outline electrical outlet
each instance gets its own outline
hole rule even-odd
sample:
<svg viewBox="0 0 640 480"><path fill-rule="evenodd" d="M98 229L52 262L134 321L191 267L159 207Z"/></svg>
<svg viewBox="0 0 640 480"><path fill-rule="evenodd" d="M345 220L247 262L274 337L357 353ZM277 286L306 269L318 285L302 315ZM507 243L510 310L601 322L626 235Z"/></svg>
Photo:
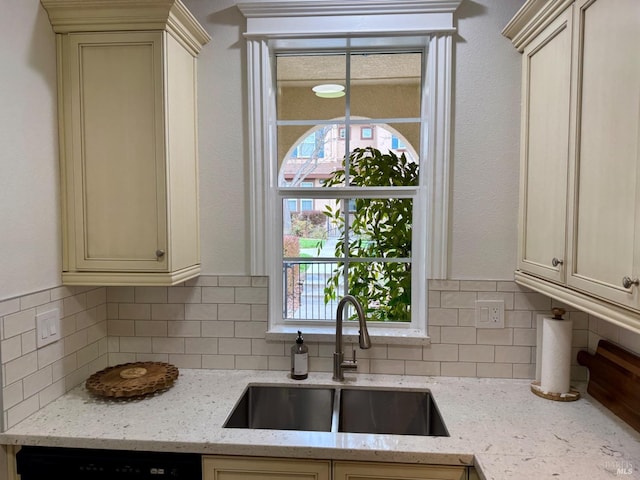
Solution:
<svg viewBox="0 0 640 480"><path fill-rule="evenodd" d="M61 338L60 331L60 310L56 308L36 315L36 342L37 348L53 343Z"/></svg>
<svg viewBox="0 0 640 480"><path fill-rule="evenodd" d="M504 328L504 302L500 300L476 300L475 309L476 328Z"/></svg>

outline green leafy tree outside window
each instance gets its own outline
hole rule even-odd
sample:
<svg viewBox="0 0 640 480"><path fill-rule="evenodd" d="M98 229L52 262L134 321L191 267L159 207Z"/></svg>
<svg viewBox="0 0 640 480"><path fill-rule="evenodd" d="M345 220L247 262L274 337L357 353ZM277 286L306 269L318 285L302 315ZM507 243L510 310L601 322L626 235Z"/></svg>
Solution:
<svg viewBox="0 0 640 480"><path fill-rule="evenodd" d="M335 257L340 258L345 255L358 258L410 258L412 234L412 200L405 198L356 198L351 203L347 200L337 200L334 207L328 205L323 213L328 217L330 224L341 232L335 248ZM411 296L411 263L398 261L349 262L347 277L349 293L357 297L364 307L368 319L374 321L410 322ZM349 156L349 186L418 186L418 164L407 159L405 154L398 156L391 151L386 155L373 147L355 149ZM338 298L340 281L344 278L345 262L338 262L324 289L325 303ZM336 170L323 184L327 187L345 185L345 163L343 159L341 169ZM345 225L344 206L349 208L350 233L345 237ZM345 241L348 237L348 251L345 253Z"/></svg>

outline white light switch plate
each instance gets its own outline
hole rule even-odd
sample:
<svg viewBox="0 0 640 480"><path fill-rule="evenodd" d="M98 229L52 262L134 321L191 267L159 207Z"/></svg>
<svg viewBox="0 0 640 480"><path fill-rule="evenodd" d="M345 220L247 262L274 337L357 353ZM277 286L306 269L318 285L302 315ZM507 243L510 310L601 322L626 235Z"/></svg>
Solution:
<svg viewBox="0 0 640 480"><path fill-rule="evenodd" d="M504 302L500 300L476 300L475 309L476 328L504 328Z"/></svg>
<svg viewBox="0 0 640 480"><path fill-rule="evenodd" d="M60 309L55 309L40 313L36 315L36 343L38 348L42 347L59 340L61 338L60 331Z"/></svg>

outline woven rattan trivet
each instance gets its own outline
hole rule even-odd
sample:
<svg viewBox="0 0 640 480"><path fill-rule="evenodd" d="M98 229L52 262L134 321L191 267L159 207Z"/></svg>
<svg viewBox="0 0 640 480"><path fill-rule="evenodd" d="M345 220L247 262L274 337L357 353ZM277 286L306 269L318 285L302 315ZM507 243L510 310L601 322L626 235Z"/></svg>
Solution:
<svg viewBox="0 0 640 480"><path fill-rule="evenodd" d="M177 367L168 363L158 362L135 362L109 367L90 376L86 383L87 390L95 395L118 398L125 398L145 395L170 388L179 374Z"/></svg>

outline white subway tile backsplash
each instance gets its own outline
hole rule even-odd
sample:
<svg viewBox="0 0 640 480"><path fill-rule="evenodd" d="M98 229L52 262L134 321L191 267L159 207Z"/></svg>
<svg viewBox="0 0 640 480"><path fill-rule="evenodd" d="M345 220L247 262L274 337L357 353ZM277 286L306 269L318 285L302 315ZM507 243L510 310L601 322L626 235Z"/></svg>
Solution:
<svg viewBox="0 0 640 480"><path fill-rule="evenodd" d="M58 360L62 359L65 355L64 348L64 339L45 346L36 351L37 355L37 362L38 368L42 368L53 363Z"/></svg>
<svg viewBox="0 0 640 480"><path fill-rule="evenodd" d="M215 304L186 304L185 307L185 320L217 320L218 316L218 306Z"/></svg>
<svg viewBox="0 0 640 480"><path fill-rule="evenodd" d="M423 347L421 346L390 345L387 348L387 355L389 359L396 360L422 360L422 355Z"/></svg>
<svg viewBox="0 0 640 480"><path fill-rule="evenodd" d="M429 325L436 326L458 326L458 309L444 308L429 308L428 313L428 321Z"/></svg>
<svg viewBox="0 0 640 480"><path fill-rule="evenodd" d="M202 287L202 302L206 304L208 303L219 304L233 304L235 300L235 292L234 288L230 287Z"/></svg>
<svg viewBox="0 0 640 480"><path fill-rule="evenodd" d="M456 292L442 291L441 294L441 308L475 308L475 303L477 299L477 292L464 292L454 291Z"/></svg>
<svg viewBox="0 0 640 480"><path fill-rule="evenodd" d="M0 317L2 317L20 311L20 298L11 299L0 301Z"/></svg>
<svg viewBox="0 0 640 480"><path fill-rule="evenodd" d="M459 357L459 344L431 344L423 347L423 360L436 362L441 362L445 361L452 362L458 361Z"/></svg>
<svg viewBox="0 0 640 480"><path fill-rule="evenodd" d="M495 292L497 289L497 282L493 281L460 281L459 286L460 291L488 292Z"/></svg>
<svg viewBox="0 0 640 480"><path fill-rule="evenodd" d="M218 318L221 320L247 321L251 321L251 306L244 304L222 304L218 306Z"/></svg>
<svg viewBox="0 0 640 480"><path fill-rule="evenodd" d="M151 304L142 304L124 303L119 305L118 319L137 320L147 320L151 318Z"/></svg>
<svg viewBox="0 0 640 480"><path fill-rule="evenodd" d="M185 341L185 352L188 354L218 354L218 338L186 338Z"/></svg>
<svg viewBox="0 0 640 480"><path fill-rule="evenodd" d="M22 297L20 299L20 310L26 310L30 308L49 303L51 300L51 296L50 291L46 290Z"/></svg>
<svg viewBox="0 0 640 480"><path fill-rule="evenodd" d="M416 361L405 361L405 373L408 375L435 376L439 376L441 373L441 366L440 362Z"/></svg>
<svg viewBox="0 0 640 480"><path fill-rule="evenodd" d="M478 377L506 378L513 378L513 365L510 363L478 363L476 372Z"/></svg>
<svg viewBox="0 0 640 480"><path fill-rule="evenodd" d="M224 355L251 355L251 339L231 338L219 338L218 344L219 354Z"/></svg>
<svg viewBox="0 0 640 480"><path fill-rule="evenodd" d="M235 368L235 355L232 354L228 355L202 355L202 368L215 369L229 369L231 370Z"/></svg>
<svg viewBox="0 0 640 480"><path fill-rule="evenodd" d="M152 343L150 337L120 337L119 348L118 352L125 353L152 353Z"/></svg>
<svg viewBox="0 0 640 480"><path fill-rule="evenodd" d="M36 309L31 307L30 309L5 316L3 320L3 338L7 339L33 329L35 329Z"/></svg>
<svg viewBox="0 0 640 480"><path fill-rule="evenodd" d="M496 356L495 349L498 348L491 345L459 345L459 362L494 362Z"/></svg>
<svg viewBox="0 0 640 480"><path fill-rule="evenodd" d="M109 365L138 361L162 361L172 363L180 368L255 369L278 370L288 377L290 366L289 350L293 344L294 336L288 341L265 341L269 311L267 277L204 275L174 287L59 287L0 302L0 326L5 427L19 420L85 380L91 374ZM511 281L457 280L429 280L429 344L417 347L376 342L370 350L359 350L356 344L344 344L345 355L350 357L352 348L356 348L360 373L532 378L535 372L536 314L549 314L552 301ZM599 338L608 338L636 352L640 351L640 336L569 308L567 314L574 322L573 357L582 349L595 350ZM35 346L35 313L58 307L61 311L61 340L41 349ZM475 324L475 299L498 299L505 302L505 329L476 329ZM307 341L310 371L331 372L333 364L334 343ZM586 379L587 369L577 365L574 357L572 371L573 379Z"/></svg>
<svg viewBox="0 0 640 480"><path fill-rule="evenodd" d="M549 312L551 309L551 300L550 298L538 293L520 293L516 292L514 295L514 309L519 310L523 310L544 311Z"/></svg>
<svg viewBox="0 0 640 480"><path fill-rule="evenodd" d="M168 299L168 292L167 287L148 287L134 287L134 298L135 303L148 303L152 304L161 303L167 303Z"/></svg>
<svg viewBox="0 0 640 480"><path fill-rule="evenodd" d="M22 348L22 335L17 335L1 342L0 345L1 360L3 364L18 358L23 355Z"/></svg>
<svg viewBox="0 0 640 480"><path fill-rule="evenodd" d="M202 301L202 291L201 287L183 287L170 287L168 291L168 302L171 303L194 304L200 304Z"/></svg>
<svg viewBox="0 0 640 480"><path fill-rule="evenodd" d="M40 407L38 396L35 395L10 408L6 412L6 428L11 428L37 411Z"/></svg>
<svg viewBox="0 0 640 480"><path fill-rule="evenodd" d="M169 321L168 324L168 336L173 337L201 337L201 322L197 321Z"/></svg>
<svg viewBox="0 0 640 480"><path fill-rule="evenodd" d="M163 321L158 320L154 321L135 321L135 336L141 336L166 337L168 333L168 321Z"/></svg>
<svg viewBox="0 0 640 480"><path fill-rule="evenodd" d="M252 283L252 277L248 276L218 276L218 282L220 286L231 287L250 287Z"/></svg>
<svg viewBox="0 0 640 480"><path fill-rule="evenodd" d="M202 336L206 337L233 338L235 334L235 322L231 321L211 321L209 322L202 322L201 325Z"/></svg>
<svg viewBox="0 0 640 480"><path fill-rule="evenodd" d="M36 372L38 368L38 356L37 352L32 352L7 362L4 365L3 385L7 385L24 378Z"/></svg>
<svg viewBox="0 0 640 480"><path fill-rule="evenodd" d="M5 410L14 406L21 402L24 398L23 393L23 383L21 379L3 388L2 403Z"/></svg>
<svg viewBox="0 0 640 480"><path fill-rule="evenodd" d="M441 365L441 375L446 376L471 377L477 377L476 368L476 363L458 362L442 362Z"/></svg>
<svg viewBox="0 0 640 480"><path fill-rule="evenodd" d="M526 346L495 346L495 363L509 363L513 364L520 363L529 363L531 358L531 348Z"/></svg>
<svg viewBox="0 0 640 480"><path fill-rule="evenodd" d="M151 304L151 320L185 320L185 308L184 304Z"/></svg>
<svg viewBox="0 0 640 480"><path fill-rule="evenodd" d="M167 354L185 353L185 338L171 338L153 337L152 340L152 352L155 353L169 353Z"/></svg>
<svg viewBox="0 0 640 480"><path fill-rule="evenodd" d="M250 321L246 322L240 321L242 322L235 322L235 332L234 336L237 338L248 338L257 339L264 338L267 330L267 322L258 322Z"/></svg>
<svg viewBox="0 0 640 480"><path fill-rule="evenodd" d="M23 393L25 398L31 397L53 383L52 366L48 366L37 371L23 379Z"/></svg>
<svg viewBox="0 0 640 480"><path fill-rule="evenodd" d="M503 345L513 345L513 328L505 328L503 329L477 329L477 343L480 344Z"/></svg>
<svg viewBox="0 0 640 480"><path fill-rule="evenodd" d="M441 327L441 339L442 343L455 344L476 344L476 329L473 327Z"/></svg>
<svg viewBox="0 0 640 480"><path fill-rule="evenodd" d="M235 359L235 368L239 370L268 370L268 356L248 356L238 355Z"/></svg>

